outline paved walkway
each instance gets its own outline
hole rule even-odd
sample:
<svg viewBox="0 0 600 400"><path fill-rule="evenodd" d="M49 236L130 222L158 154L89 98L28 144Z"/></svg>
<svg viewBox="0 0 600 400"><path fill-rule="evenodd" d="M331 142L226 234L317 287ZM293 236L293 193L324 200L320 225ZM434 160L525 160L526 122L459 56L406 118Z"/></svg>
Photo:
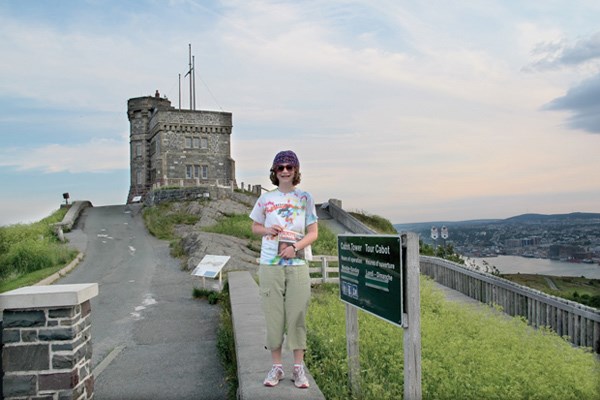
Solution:
<svg viewBox="0 0 600 400"><path fill-rule="evenodd" d="M232 318L234 327L238 368L238 379L239 383L238 396L239 400L309 399L320 400L325 398L307 369L307 375L311 387L307 389L300 389L296 388L290 378L293 364L292 354L284 349L283 360L284 370L288 376L275 387L264 387L262 382L272 363L270 353L264 346L264 342L266 335L266 326L264 316L261 309L258 285L247 271L236 271L228 274L232 312Z"/></svg>
<svg viewBox="0 0 600 400"><path fill-rule="evenodd" d="M95 400L195 399L218 400L226 399L228 387L217 352L217 330L219 323L220 307L192 297L193 279L190 274L181 270L179 261L169 256L169 244L149 236L136 209L122 206L86 208L75 230L68 234L71 244L86 254L79 266L56 284L98 282L100 294L92 300L92 337L93 349L92 364L95 381Z"/></svg>

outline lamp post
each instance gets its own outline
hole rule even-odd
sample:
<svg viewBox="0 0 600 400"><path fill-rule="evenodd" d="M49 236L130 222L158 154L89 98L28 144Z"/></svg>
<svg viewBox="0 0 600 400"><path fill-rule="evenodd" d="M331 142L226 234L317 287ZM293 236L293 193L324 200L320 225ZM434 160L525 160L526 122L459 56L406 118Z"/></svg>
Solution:
<svg viewBox="0 0 600 400"><path fill-rule="evenodd" d="M68 205L69 203L69 199L70 197L68 192L64 192L66 193L63 193L63 198L65 201L65 205Z"/></svg>

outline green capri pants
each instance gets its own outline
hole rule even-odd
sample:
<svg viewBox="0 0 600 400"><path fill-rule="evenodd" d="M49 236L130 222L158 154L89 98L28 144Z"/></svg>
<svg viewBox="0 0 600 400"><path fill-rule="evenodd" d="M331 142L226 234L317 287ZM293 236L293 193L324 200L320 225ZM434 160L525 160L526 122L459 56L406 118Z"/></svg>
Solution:
<svg viewBox="0 0 600 400"><path fill-rule="evenodd" d="M282 346L284 339L284 334L287 333L287 346L288 350L306 349L306 325L305 321L311 293L308 264L292 266L270 265L259 265L259 279L262 308L265 315L267 330L266 345L269 350L276 350Z"/></svg>

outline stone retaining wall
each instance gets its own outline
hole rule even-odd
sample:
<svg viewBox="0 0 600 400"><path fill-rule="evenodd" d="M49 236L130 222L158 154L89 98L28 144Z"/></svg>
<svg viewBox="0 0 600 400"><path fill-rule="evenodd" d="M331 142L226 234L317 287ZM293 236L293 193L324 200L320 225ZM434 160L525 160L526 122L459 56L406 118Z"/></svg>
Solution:
<svg viewBox="0 0 600 400"><path fill-rule="evenodd" d="M372 234L376 233L376 232L363 223L347 212L342 208L342 201L337 199L328 199L328 210L331 216L340 223L346 227L350 231L354 233L361 234Z"/></svg>
<svg viewBox="0 0 600 400"><path fill-rule="evenodd" d="M41 287L26 287L0 295L0 305L3 309L2 351L3 377L3 398L12 400L29 399L48 400L93 399L94 379L91 369L92 350L91 335L91 310L89 298L97 295L97 284L84 284L82 285L61 285Z"/></svg>
<svg viewBox="0 0 600 400"><path fill-rule="evenodd" d="M72 228L82 212L88 207L92 207L92 203L86 200L84 201L75 201L70 205L69 209L61 222L53 224L52 227L59 239L63 242L65 241L64 232L69 232Z"/></svg>
<svg viewBox="0 0 600 400"><path fill-rule="evenodd" d="M153 190L145 196L144 205L151 206L166 202L179 201L193 201L205 199L210 199L214 200L221 199L231 199L243 203L253 205L257 198L253 193L247 192L239 192L226 187L210 185L211 186L204 186L181 188L170 188Z"/></svg>

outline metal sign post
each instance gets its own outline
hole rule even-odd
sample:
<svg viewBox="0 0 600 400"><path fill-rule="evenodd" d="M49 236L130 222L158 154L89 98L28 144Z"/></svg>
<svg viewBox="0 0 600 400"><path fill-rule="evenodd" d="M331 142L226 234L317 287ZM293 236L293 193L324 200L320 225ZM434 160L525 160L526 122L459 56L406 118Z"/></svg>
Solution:
<svg viewBox="0 0 600 400"><path fill-rule="evenodd" d="M350 386L354 395L360 397L360 378L357 307L404 329L404 351L405 399L416 400L421 399L420 314L419 273L419 248L418 235L411 233L399 235L338 235L339 272L340 276L340 299L346 303L346 331Z"/></svg>

